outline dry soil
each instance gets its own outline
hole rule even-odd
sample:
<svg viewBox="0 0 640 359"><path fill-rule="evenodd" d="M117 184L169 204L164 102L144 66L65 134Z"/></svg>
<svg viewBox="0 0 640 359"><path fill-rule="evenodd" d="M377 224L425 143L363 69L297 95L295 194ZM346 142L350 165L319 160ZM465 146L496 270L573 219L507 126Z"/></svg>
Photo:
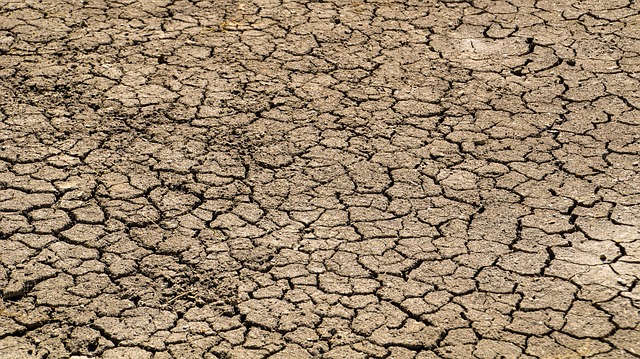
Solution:
<svg viewBox="0 0 640 359"><path fill-rule="evenodd" d="M0 0L0 358L404 358L638 358L640 354L640 5L636 0L466 0L210 0Z"/></svg>

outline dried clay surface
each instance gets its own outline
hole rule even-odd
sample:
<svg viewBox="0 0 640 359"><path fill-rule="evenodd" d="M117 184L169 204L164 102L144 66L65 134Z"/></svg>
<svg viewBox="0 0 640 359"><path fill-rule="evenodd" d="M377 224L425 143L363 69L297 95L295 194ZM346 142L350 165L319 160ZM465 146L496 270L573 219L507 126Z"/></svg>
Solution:
<svg viewBox="0 0 640 359"><path fill-rule="evenodd" d="M320 0L0 0L0 358L415 358L578 358L623 359L640 357L640 3L633 0Z"/></svg>

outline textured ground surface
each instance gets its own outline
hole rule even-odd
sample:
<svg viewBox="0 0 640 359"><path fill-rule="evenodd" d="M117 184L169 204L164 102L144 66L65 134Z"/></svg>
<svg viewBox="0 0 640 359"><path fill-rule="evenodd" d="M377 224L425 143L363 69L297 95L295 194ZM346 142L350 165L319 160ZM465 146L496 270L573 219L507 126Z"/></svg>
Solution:
<svg viewBox="0 0 640 359"><path fill-rule="evenodd" d="M247 1L89 0L0 1L0 358L65 358L71 356L117 358L612 358L639 358L640 351L640 4L630 0L327 1L251 0Z"/></svg>

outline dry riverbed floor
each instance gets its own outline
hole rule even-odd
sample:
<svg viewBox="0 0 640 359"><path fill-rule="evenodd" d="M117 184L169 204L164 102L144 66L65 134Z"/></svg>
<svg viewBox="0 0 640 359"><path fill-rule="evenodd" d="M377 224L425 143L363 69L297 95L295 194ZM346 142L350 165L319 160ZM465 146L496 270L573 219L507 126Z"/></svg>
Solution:
<svg viewBox="0 0 640 359"><path fill-rule="evenodd" d="M640 5L637 1L429 0L233 0L0 0L0 358L408 358L578 358L640 358Z"/></svg>

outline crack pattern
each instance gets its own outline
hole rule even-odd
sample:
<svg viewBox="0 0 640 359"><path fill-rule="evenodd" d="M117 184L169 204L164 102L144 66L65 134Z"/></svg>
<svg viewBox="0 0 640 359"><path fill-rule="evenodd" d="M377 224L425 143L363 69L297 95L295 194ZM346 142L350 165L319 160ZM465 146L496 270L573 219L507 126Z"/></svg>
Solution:
<svg viewBox="0 0 640 359"><path fill-rule="evenodd" d="M301 0L7 1L0 5L0 357L209 358L631 358L640 357L640 7L635 1L337 0L314 2Z"/></svg>

